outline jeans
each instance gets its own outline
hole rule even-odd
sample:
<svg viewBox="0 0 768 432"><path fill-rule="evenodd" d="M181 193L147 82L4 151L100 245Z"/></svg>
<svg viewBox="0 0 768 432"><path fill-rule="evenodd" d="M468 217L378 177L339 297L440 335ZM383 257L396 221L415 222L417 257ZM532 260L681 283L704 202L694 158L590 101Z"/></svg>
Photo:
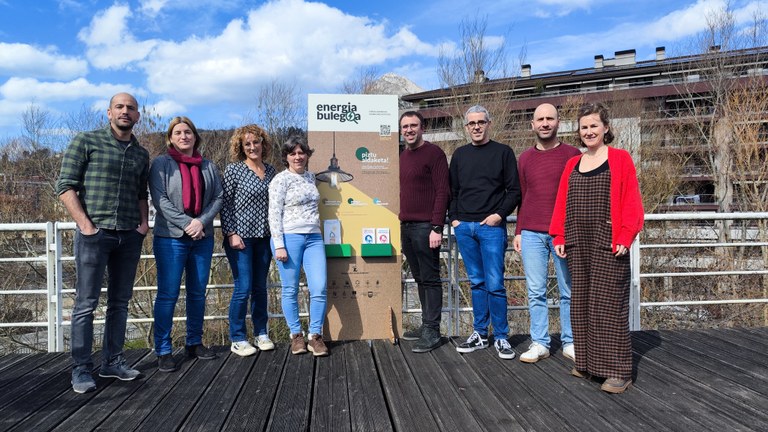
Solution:
<svg viewBox="0 0 768 432"><path fill-rule="evenodd" d="M431 222L403 222L401 226L401 235L402 251L406 258L418 288L418 294L422 309L422 325L433 329L439 332L442 308L442 283L440 279L439 258L440 248L429 248L429 237L432 230Z"/></svg>
<svg viewBox="0 0 768 432"><path fill-rule="evenodd" d="M102 364L113 364L122 357L128 311L128 303L132 296L132 291L144 236L134 230L121 231L101 229L95 234L86 236L76 229L74 241L74 248L76 272L76 296L71 319L71 343L74 368L92 370L93 366L92 356L94 311L97 307L105 273L108 277L107 288L107 308L104 327L102 349Z"/></svg>
<svg viewBox="0 0 768 432"><path fill-rule="evenodd" d="M457 244L459 248L471 286L474 319L473 324L474 331L482 335L489 335L489 324L493 326L493 332L497 338L506 338L509 332L507 314L507 294L504 282L504 261L507 244L507 238L506 225L494 226L482 225L478 222L461 221L454 229Z"/></svg>
<svg viewBox="0 0 768 432"><path fill-rule="evenodd" d="M297 334L301 332L298 298L300 273L302 265L306 276L309 293L309 333L321 334L325 318L327 297L327 275L325 250L321 233L314 233L310 234L284 234L284 242L288 260L284 262L278 261L277 263L282 285L282 309L291 334ZM274 242L272 248L274 253Z"/></svg>
<svg viewBox="0 0 768 432"><path fill-rule="evenodd" d="M521 235L521 254L527 285L530 320L530 332L532 341L549 348L550 342L548 327L547 285L549 257L552 256L556 273L560 296L559 302L562 344L565 345L573 343L570 315L571 291L571 280L566 259L560 258L555 254L552 239L548 234L534 231L522 230Z"/></svg>
<svg viewBox="0 0 768 432"><path fill-rule="evenodd" d="M186 299L186 345L197 345L202 343L203 324L206 296L206 287L209 276L214 242L212 236L196 241L187 236L176 238L154 236L153 245L157 268L157 278L158 290L154 307L154 333L155 351L158 356L172 353L171 332L175 306L179 296L182 273L185 273Z"/></svg>
<svg viewBox="0 0 768 432"><path fill-rule="evenodd" d="M270 247L270 238L242 238L245 248L241 250L231 248L227 240L224 241L224 247L233 276L234 287L229 309L229 318L230 338L232 342L239 342L247 340L247 331L245 321L249 300L254 331L254 336L267 335L267 322L268 318L267 305L267 278L272 255Z"/></svg>

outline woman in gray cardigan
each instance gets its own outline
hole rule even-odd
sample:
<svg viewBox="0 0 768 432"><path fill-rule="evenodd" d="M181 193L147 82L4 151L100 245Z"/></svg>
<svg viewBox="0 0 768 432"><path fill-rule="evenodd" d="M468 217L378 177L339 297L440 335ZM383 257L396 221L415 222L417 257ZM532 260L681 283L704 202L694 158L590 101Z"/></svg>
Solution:
<svg viewBox="0 0 768 432"><path fill-rule="evenodd" d="M154 329L155 350L160 371L169 372L177 370L172 354L171 332L175 306L179 296L182 273L186 273L186 352L188 356L203 359L214 359L216 354L202 343L202 336L206 286L209 277L214 241L213 219L223 205L223 191L218 171L211 161L203 159L198 151L201 139L192 121L185 117L175 117L170 123L166 137L169 152L154 159L150 168L149 187L156 213L153 237L153 245L157 268L158 291L154 307L155 324Z"/></svg>

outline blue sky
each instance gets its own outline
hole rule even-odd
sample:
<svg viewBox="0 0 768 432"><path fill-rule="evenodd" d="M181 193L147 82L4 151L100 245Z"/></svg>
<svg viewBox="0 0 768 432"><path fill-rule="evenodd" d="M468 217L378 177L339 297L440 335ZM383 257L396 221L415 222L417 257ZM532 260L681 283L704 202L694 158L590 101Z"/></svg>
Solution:
<svg viewBox="0 0 768 432"><path fill-rule="evenodd" d="M488 41L505 41L511 63L518 63L522 50L533 74L592 66L595 54L610 58L618 51L636 48L638 60L653 59L656 46L665 46L669 55L690 52L690 38L704 28L704 15L725 5L725 0L646 0L636 1L582 0L490 0L472 3L456 0L402 1L357 0L314 2L299 0L250 1L240 0L136 0L118 1L80 0L0 0L0 143L21 133L21 113L33 104L56 118L85 107L105 111L109 96L119 91L128 91L161 116L188 115L202 128L237 126L256 109L258 88L275 79L295 83L302 93L334 93L362 69L373 67L380 73L393 72L408 78L424 89L437 88L436 60L441 48L450 52L458 43L460 21L486 16ZM766 0L730 0L738 24L750 21L755 10L766 10Z"/></svg>

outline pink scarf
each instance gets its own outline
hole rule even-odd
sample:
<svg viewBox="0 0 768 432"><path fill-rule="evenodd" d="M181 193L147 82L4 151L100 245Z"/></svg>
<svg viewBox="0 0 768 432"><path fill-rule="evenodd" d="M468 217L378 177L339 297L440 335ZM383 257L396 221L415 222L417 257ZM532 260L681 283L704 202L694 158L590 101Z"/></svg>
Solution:
<svg viewBox="0 0 768 432"><path fill-rule="evenodd" d="M197 216L202 212L202 197L203 189L201 171L202 157L196 149L191 157L180 153L172 146L168 148L168 153L178 164L182 179L182 190L183 204L185 213Z"/></svg>

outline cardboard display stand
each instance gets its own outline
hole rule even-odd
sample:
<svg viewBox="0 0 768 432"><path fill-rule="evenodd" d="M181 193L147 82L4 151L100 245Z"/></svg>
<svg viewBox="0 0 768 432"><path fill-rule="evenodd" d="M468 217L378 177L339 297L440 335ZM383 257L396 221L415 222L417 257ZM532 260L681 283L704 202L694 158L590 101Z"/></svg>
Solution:
<svg viewBox="0 0 768 432"><path fill-rule="evenodd" d="M328 265L328 304L324 337L333 340L389 339L400 334L402 313L400 235L398 216L399 208L398 105L396 96L368 95L329 95L309 94L308 99L308 143L314 151L308 168L316 174L321 198L319 208Z"/></svg>

